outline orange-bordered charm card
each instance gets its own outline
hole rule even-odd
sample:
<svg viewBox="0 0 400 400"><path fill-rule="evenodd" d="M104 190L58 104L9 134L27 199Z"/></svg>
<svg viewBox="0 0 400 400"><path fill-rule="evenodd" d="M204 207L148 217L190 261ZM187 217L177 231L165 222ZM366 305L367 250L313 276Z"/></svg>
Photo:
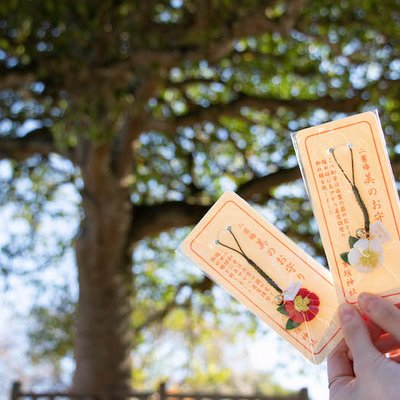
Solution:
<svg viewBox="0 0 400 400"><path fill-rule="evenodd" d="M289 342L311 361L318 364L324 360L342 338L337 316L338 302L330 273L285 235L258 213L245 201L233 192L227 192L218 200L183 242L180 247L181 252L205 273Z"/></svg>
<svg viewBox="0 0 400 400"><path fill-rule="evenodd" d="M370 292L381 295L395 303L400 301L400 212L398 194L385 143L383 132L376 112L367 112L299 131L292 135L303 176L319 228L322 241L337 290L339 301L356 305L358 295L362 292Z"/></svg>

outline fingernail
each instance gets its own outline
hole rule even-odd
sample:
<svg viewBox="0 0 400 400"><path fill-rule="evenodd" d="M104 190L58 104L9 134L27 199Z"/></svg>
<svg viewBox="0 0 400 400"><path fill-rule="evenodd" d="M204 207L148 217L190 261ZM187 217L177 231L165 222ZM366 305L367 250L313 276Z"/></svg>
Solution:
<svg viewBox="0 0 400 400"><path fill-rule="evenodd" d="M349 322L354 316L354 307L346 303L343 304L341 304L339 308L339 312L340 318L343 324L344 323Z"/></svg>
<svg viewBox="0 0 400 400"><path fill-rule="evenodd" d="M363 311L367 313L371 313L372 312L377 301L379 301L379 297L369 293L361 293L358 298L358 300L359 304Z"/></svg>

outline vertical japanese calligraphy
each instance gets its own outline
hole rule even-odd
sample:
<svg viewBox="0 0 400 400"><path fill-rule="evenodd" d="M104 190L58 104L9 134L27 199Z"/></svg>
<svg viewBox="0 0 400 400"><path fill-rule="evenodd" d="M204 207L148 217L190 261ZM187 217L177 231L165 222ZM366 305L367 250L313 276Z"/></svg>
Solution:
<svg viewBox="0 0 400 400"><path fill-rule="evenodd" d="M311 361L315 363L320 363L342 338L336 313L338 304L334 286L330 275L327 270L320 265L275 227L263 218L241 198L234 193L228 192L222 196L183 242L180 248L183 254L193 262L209 276L287 340ZM296 283L300 283L301 287L293 299L287 299L278 309L275 300L277 292L265 278L266 274L282 291ZM264 275L258 272L257 267L263 270Z"/></svg>
<svg viewBox="0 0 400 400"><path fill-rule="evenodd" d="M381 294L394 302L400 301L400 270L397 266L397 260L400 253L400 209L398 195L387 153L384 138L377 115L373 112L368 112L299 131L292 136L302 172L320 231L322 241L333 276L340 302L356 303L358 294L365 291Z"/></svg>

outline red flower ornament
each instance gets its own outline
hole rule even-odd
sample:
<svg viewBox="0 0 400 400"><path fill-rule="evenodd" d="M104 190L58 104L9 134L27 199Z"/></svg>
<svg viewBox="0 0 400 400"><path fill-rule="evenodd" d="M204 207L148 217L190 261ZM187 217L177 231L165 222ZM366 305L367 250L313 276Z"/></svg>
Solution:
<svg viewBox="0 0 400 400"><path fill-rule="evenodd" d="M320 301L318 296L314 293L305 288L301 288L293 300L286 300L282 305L277 308L278 311L283 314L288 316L288 320L286 326L286 330L290 330L295 328L302 324L303 322L310 321L315 318L319 310Z"/></svg>

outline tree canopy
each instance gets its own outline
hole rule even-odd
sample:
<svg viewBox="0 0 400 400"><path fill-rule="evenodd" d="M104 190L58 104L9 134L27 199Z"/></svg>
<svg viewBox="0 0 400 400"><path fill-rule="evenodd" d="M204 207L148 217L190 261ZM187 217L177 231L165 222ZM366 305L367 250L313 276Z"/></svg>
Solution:
<svg viewBox="0 0 400 400"><path fill-rule="evenodd" d="M74 388L102 393L102 377L112 366L125 365L123 376L109 376L104 380L114 388L131 374L125 359L142 344L151 342L157 326L169 330L197 325L200 336L226 323L220 310L237 315L244 311L225 299L220 307L216 301L219 292L208 279L173 256L178 243L225 190L233 190L260 207L277 226L323 261L323 254L312 213L299 173L289 132L363 110L379 108L396 177L400 169L399 129L400 125L400 1L355 0L325 1L200 0L40 1L11 0L0 4L0 152L1 206L13 221L3 235L0 253L0 268L4 275L24 275L40 284L40 272L53 266L69 252L75 252L79 283L78 298L62 297L58 305L39 304L34 311L40 326L30 334L35 345L34 357L52 356L61 357L71 353L73 344L77 366ZM115 346L115 359L106 359L103 368L87 349L87 342L95 338L97 347ZM40 325L53 326L43 337ZM248 329L254 329L254 321L246 317ZM78 326L73 336L72 323Z"/></svg>

